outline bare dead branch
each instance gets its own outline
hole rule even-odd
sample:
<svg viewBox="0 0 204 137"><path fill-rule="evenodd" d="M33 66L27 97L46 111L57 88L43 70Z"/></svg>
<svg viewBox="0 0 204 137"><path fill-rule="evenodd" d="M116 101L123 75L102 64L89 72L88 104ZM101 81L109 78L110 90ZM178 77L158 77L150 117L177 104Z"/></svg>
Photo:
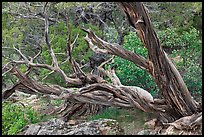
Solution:
<svg viewBox="0 0 204 137"><path fill-rule="evenodd" d="M104 49L101 49L96 46L95 47L91 40L88 36L87 34L86 37L83 38L88 42L89 47L96 53L100 53L105 54L111 53L107 51L109 50Z"/></svg>
<svg viewBox="0 0 204 137"><path fill-rule="evenodd" d="M68 59L72 66L74 72L76 76L84 82L88 80L86 75L82 70L79 65L72 57L72 53L73 47L75 43L78 38L79 34L76 35L78 36L76 36L74 41L73 42L72 44L71 41L71 36L70 32L71 33L69 21L68 16L67 17L64 13L60 13L60 15L66 19L67 29L67 49Z"/></svg>
<svg viewBox="0 0 204 137"><path fill-rule="evenodd" d="M4 76L11 71L12 71L12 68L9 69L2 74L2 78Z"/></svg>
<svg viewBox="0 0 204 137"><path fill-rule="evenodd" d="M48 21L48 17L45 13L45 37L46 43L48 46L49 51L52 58L52 60L54 64L55 67L59 68L56 56L55 55L50 43L49 38L48 29L49 31L48 27L49 27Z"/></svg>
<svg viewBox="0 0 204 137"><path fill-rule="evenodd" d="M192 129L194 130L200 126L202 125L202 112L199 112L201 113L191 115L189 116L183 117L171 123L163 123L164 125L168 125L176 128L181 130L185 129L186 130L192 130ZM166 133L168 132L167 130Z"/></svg>
<svg viewBox="0 0 204 137"><path fill-rule="evenodd" d="M48 4L48 2L46 2L43 7L43 13L45 13L46 7Z"/></svg>
<svg viewBox="0 0 204 137"><path fill-rule="evenodd" d="M9 72L17 76L19 81L10 88L3 92L2 98L5 99L9 98L16 90L32 94L42 93L47 95L54 99L61 99L75 102L72 108L65 109L65 115L72 114L76 109L80 109L84 104L82 103L91 104L95 104L120 107L137 108L146 112L159 112L160 116L163 116L163 121L170 122L169 125L179 129L183 129L183 125L186 129L191 129L202 124L202 112L197 111L197 103L192 99L188 90L180 75L171 61L163 50L160 44L156 34L152 26L150 19L144 6L140 3L130 3L122 2L121 6L126 15L130 23L135 29L140 39L148 51L149 61L136 53L126 50L117 44L112 44L105 41L96 36L90 29L82 29L88 34L84 39L88 42L89 46L94 52L110 54L118 56L132 62L142 69L148 71L153 77L156 83L159 87L165 99L154 99L149 92L141 88L134 86L126 86L122 85L114 70L109 68L107 72L113 84L109 84L103 79L97 76L90 74L85 74L77 62L72 57L72 53L73 47L77 40L79 35L78 34L71 44L71 32L68 17L62 14L66 20L67 26L67 53L68 57L64 62L69 60L75 73L72 78L68 77L62 69L61 70L49 39L49 18L45 10L47 3L44 6L44 12L34 16L40 16L44 18L45 24L45 40L50 54L52 58L53 65L42 64L34 63L34 60L41 54L41 50L33 57L27 57L17 48L13 47L21 57L19 60L10 60L11 64L26 64L28 67L28 71L24 74L15 67L9 68L9 61L3 68L8 70L1 75L3 76ZM45 78L50 74L56 72L65 80L67 84L71 84L76 86L79 88L66 88L54 85L44 85L32 79L27 75L33 67L45 68L51 71ZM105 72L105 70L101 67L113 59L111 59L102 63L98 68ZM182 117L184 118L175 121L175 120Z"/></svg>
<svg viewBox="0 0 204 137"><path fill-rule="evenodd" d="M72 43L71 42L70 49L71 53L72 53L74 46L74 45L76 42L78 38L79 34L77 34L77 35Z"/></svg>
<svg viewBox="0 0 204 137"><path fill-rule="evenodd" d="M23 56L23 53L18 49L14 47L16 46L13 46L13 50L14 48L21 56L26 62L29 62L27 56L26 58L24 54Z"/></svg>
<svg viewBox="0 0 204 137"><path fill-rule="evenodd" d="M34 15L23 15L19 13L7 12L5 13L7 13L13 16L14 16L25 19L38 19L45 20L42 18L38 17Z"/></svg>
<svg viewBox="0 0 204 137"><path fill-rule="evenodd" d="M72 64L72 55L71 42L71 33L69 21L68 17L63 13L60 13L60 14L64 19L65 17L67 28L67 52L70 63Z"/></svg>
<svg viewBox="0 0 204 137"><path fill-rule="evenodd" d="M7 62L4 66L3 64L2 70L6 69L8 66L9 65L13 62L11 61Z"/></svg>
<svg viewBox="0 0 204 137"><path fill-rule="evenodd" d="M21 56L24 56L25 59L26 58L27 60L28 61L22 60L24 61L18 61L12 60L11 63L15 63L17 65L22 64L26 64L30 66L28 67L32 67L43 68L47 69L51 71L58 72L56 73L60 74L67 84L76 85L81 85L82 83L80 79L75 78L75 79L67 77L65 73L64 74L64 70L63 72L59 67L54 67L46 64L32 63L34 62L30 62L34 60L32 58L30 61L25 57L21 52ZM11 71L9 71L4 74L4 75L9 72ZM40 53L35 56L35 57L40 54ZM20 52L19 50L18 52Z"/></svg>
<svg viewBox="0 0 204 137"><path fill-rule="evenodd" d="M65 58L67 59L60 64L58 65L61 65L67 62L68 60L68 58Z"/></svg>
<svg viewBox="0 0 204 137"><path fill-rule="evenodd" d="M39 52L32 58L31 62L33 62L37 57L41 55L42 51L42 47L40 46L39 45L40 49Z"/></svg>
<svg viewBox="0 0 204 137"><path fill-rule="evenodd" d="M146 91L137 87L123 86L116 86L103 83L99 83L88 85L88 86L77 89L67 89L60 86L54 85L49 85L51 86L39 84L37 81L32 80L27 76L22 73L15 68L14 67L13 72L20 80L20 81L11 88L5 91L2 96L5 99L9 97L16 90L33 94L40 93L48 94L58 96L62 99L71 99L79 102L88 103L101 104L110 106L125 107L135 107L147 112L157 111L161 111L158 109L153 108L150 103L154 102L151 95Z"/></svg>
<svg viewBox="0 0 204 137"><path fill-rule="evenodd" d="M113 84L113 85L120 86L122 85L120 81L120 80L115 73L115 70L110 68L109 67L108 71L106 71Z"/></svg>
<svg viewBox="0 0 204 137"><path fill-rule="evenodd" d="M9 98L15 91L16 87L20 84L17 82L14 86L13 84L13 87L9 88L11 89L8 89L2 93L2 100L5 99Z"/></svg>
<svg viewBox="0 0 204 137"><path fill-rule="evenodd" d="M49 75L55 72L56 71L52 71L47 74L46 75L46 76L42 78L42 81L46 79Z"/></svg>
<svg viewBox="0 0 204 137"><path fill-rule="evenodd" d="M63 70L61 70L57 61L57 59L53 50L52 49L51 45L49 41L48 28L49 24L48 23L48 17L46 13L45 14L45 35L46 43L47 43L50 54L51 55L54 66L54 71L58 72L65 80L67 84L69 83L79 85L83 84L82 83L80 79L74 79L70 78L65 74Z"/></svg>
<svg viewBox="0 0 204 137"><path fill-rule="evenodd" d="M101 63L102 64L97 67L100 68L101 68L106 64L110 62L114 59L115 56L113 55L112 57L105 61Z"/></svg>
<svg viewBox="0 0 204 137"><path fill-rule="evenodd" d="M148 63L146 59L145 59L141 56L137 54L130 51L126 50L117 44L112 44L104 41L98 37L90 30L89 29L87 30L83 28L81 29L88 33L88 36L91 40L92 41L98 44L97 45L99 48L99 45L105 49L109 54L116 55L120 57L128 60L132 62L136 65L142 69L147 71L148 67ZM91 42L86 38L88 41L86 42Z"/></svg>

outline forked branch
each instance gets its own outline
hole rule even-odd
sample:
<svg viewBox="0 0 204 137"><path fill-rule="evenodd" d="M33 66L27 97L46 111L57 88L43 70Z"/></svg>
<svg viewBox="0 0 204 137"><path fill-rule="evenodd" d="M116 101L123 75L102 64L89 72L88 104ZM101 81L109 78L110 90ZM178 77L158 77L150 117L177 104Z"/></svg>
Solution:
<svg viewBox="0 0 204 137"><path fill-rule="evenodd" d="M85 37L85 39L89 44L89 46L93 49L98 52L106 53L118 56L125 59L130 61L132 62L140 68L147 71L148 67L148 61L146 59L139 55L133 52L127 50L121 47L120 45L116 44L112 44L104 41L95 35L91 30L82 28L82 30L83 30L88 33L88 36ZM92 44L95 43L96 43L97 47ZM102 48L104 49L101 49Z"/></svg>

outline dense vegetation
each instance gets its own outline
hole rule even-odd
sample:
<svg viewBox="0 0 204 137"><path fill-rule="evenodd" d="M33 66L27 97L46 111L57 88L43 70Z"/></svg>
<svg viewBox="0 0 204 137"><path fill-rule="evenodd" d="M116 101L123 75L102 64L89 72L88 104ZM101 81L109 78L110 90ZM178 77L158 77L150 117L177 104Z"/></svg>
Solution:
<svg viewBox="0 0 204 137"><path fill-rule="evenodd" d="M2 106L3 107L2 114L2 134L5 135L13 135L17 134L20 131L28 124L32 123L36 123L42 121L42 117L36 111L35 112L31 106L24 108L21 104L3 103ZM29 120L28 122L26 119L26 117Z"/></svg>
<svg viewBox="0 0 204 137"><path fill-rule="evenodd" d="M198 2L192 3L183 2L179 3L171 2L163 2L159 3L151 2L152 4L145 3L149 9L160 40L164 49L171 57L182 76L189 90L196 98L202 96L202 43L201 39L202 33L202 4ZM109 7L115 7L114 3L105 3L104 5L96 7L97 3L58 3L50 5L51 11L57 13L63 11L67 12L70 16L70 31L71 41L74 41L76 36L78 35L72 56L82 66L89 63L94 54L88 47L88 43L84 40L85 32L81 30L81 27L89 28L95 32L98 36L102 37L109 42L121 43L124 48L135 52L145 57L147 56L147 52L143 45L130 26L123 22L117 21L124 17L117 8L106 8ZM30 7L32 14L40 12L37 6L40 2L34 4L30 3L20 4L22 3L12 3L4 2L2 5L2 45L3 51L2 64L6 64L10 61L9 58L16 59L21 58L13 48L19 48L23 54L32 57L38 52L42 50L42 54L37 60L36 62L41 63L52 64L51 57L48 52L46 44L43 37L44 26L42 20L24 18L22 15L28 16L26 7ZM159 90L153 80L148 73L140 69L130 62L119 57L115 57L113 62L107 66L116 66L116 73L124 85L141 87L147 90L154 96L159 96ZM65 22L58 14L54 14L52 18L58 18L58 22L51 22L49 30L51 42L53 49L56 54L60 66L63 71L71 75L73 72L67 59L66 54L60 54L66 50L66 44L67 34L66 29L67 27ZM2 108L2 128L3 134L15 134L21 130L24 126L28 124L23 117L24 116L22 106L15 104L7 103L3 103ZM54 73L53 74L44 69L34 69L32 77L43 83L44 82L65 86L64 82L58 74ZM33 123L42 121L42 117L29 106L25 111L28 119ZM3 88L10 86L18 80L13 76L8 73L3 75L2 84ZM111 115L115 116L120 113L127 113L116 110L110 110L104 111L104 115L109 115L109 111L112 111ZM82 69L87 72L92 69L88 65ZM24 72L26 71L26 65L21 65L20 70ZM113 11L113 15L108 16L103 13L108 12ZM93 16L89 15L91 5ZM123 42L119 41L121 35L123 38ZM43 49L39 49L38 45L42 45ZM38 78L34 77L37 73ZM98 117L96 116L91 118L94 119ZM173 11L171 6L174 6ZM100 21L103 20L104 24Z"/></svg>

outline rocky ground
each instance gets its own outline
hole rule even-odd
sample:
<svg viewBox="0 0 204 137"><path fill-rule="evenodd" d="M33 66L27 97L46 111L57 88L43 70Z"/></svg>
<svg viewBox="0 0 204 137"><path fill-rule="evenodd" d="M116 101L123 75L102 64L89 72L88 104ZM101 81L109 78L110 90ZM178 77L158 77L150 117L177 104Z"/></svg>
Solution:
<svg viewBox="0 0 204 137"><path fill-rule="evenodd" d="M18 134L21 135L120 135L124 134L122 129L119 126L117 121L116 120L108 119L103 119L95 120L88 122L78 123L77 125L77 122L72 120L73 121L64 122L63 120L54 118L46 122L43 122L35 124L28 125L27 129L26 129L22 132Z"/></svg>
<svg viewBox="0 0 204 137"><path fill-rule="evenodd" d="M42 122L35 124L28 125L26 129L17 135L127 135L124 131L124 127L121 127L117 121L112 119L100 119L87 122L80 122L73 120L66 122L60 119L55 118L50 120L46 122ZM200 135L203 133L199 132L183 131L177 130L173 128L169 128L166 130L161 130L159 133L157 129L152 129L146 128L148 129L140 130L142 131L132 133L132 135Z"/></svg>

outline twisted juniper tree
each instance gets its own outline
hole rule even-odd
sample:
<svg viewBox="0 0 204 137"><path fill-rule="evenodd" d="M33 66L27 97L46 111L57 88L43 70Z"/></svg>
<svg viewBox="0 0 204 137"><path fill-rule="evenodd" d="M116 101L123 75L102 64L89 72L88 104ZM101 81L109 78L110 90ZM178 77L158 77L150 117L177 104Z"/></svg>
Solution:
<svg viewBox="0 0 204 137"><path fill-rule="evenodd" d="M10 88L5 90L2 95L2 99L7 99L16 91L20 91L32 94L44 94L51 99L59 99L66 100L65 104L54 111L63 115L63 117L67 119L76 113L81 115L93 111L97 112L102 106L111 106L127 108L135 108L150 113L155 113L159 114L158 121L163 124L170 124L180 129L192 129L202 124L202 112L201 107L192 97L178 71L163 49L154 30L148 13L144 5L138 2L131 3L121 2L119 6L126 16L130 24L135 30L138 36L148 51L148 58L145 58L134 52L126 50L121 46L117 44L112 44L105 41L100 38L91 30L86 28L81 29L87 33L85 39L90 47L94 52L99 53L113 55L110 59L102 63L97 69L106 74L110 78L111 82L109 82L99 75L97 75L90 73L85 73L80 65L72 56L73 49L78 37L78 34L72 42L70 38L71 34L68 15L62 12L58 15L66 21L67 29L66 51L67 59L72 68L73 74L72 76L66 74L60 67L56 54L53 50L53 46L50 41L49 32L49 22L55 21L49 16L46 2L42 10L44 11L33 17L40 18L44 21L44 35L47 48L52 60L52 65L41 63L35 60L41 55L41 49L37 54L32 57L28 57L23 54L20 49L13 47L13 48L20 56L19 60L10 59L8 63L3 65L3 77L6 73L10 73L16 76L19 80ZM115 55L132 62L141 69L147 71L152 77L162 93L162 99L153 98L152 95L142 88L134 86L125 86L121 84L120 80L115 73L114 68L110 68L106 71L103 67L105 64L112 60ZM66 82L66 87L61 86L41 83L30 77L29 74L35 68L46 69L53 73L57 73ZM19 65L26 64L28 70L24 73L19 70Z"/></svg>

